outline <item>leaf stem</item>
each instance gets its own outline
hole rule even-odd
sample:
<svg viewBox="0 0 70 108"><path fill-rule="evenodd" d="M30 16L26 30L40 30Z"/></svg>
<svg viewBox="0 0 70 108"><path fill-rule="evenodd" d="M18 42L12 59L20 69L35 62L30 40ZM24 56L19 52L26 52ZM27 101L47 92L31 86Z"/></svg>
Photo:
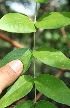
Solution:
<svg viewBox="0 0 70 108"><path fill-rule="evenodd" d="M34 23L36 23L36 19L37 13L37 1L36 3L35 11L34 18ZM34 48L33 48L35 51L35 45L36 33L34 31Z"/></svg>
<svg viewBox="0 0 70 108"><path fill-rule="evenodd" d="M36 77L36 73L35 72L36 72L36 68L35 61L34 59L34 78ZM34 98L35 98L34 102L36 105L36 86L35 89L35 94Z"/></svg>
<svg viewBox="0 0 70 108"><path fill-rule="evenodd" d="M33 50L35 50L36 42L36 33L34 31L34 46Z"/></svg>
<svg viewBox="0 0 70 108"><path fill-rule="evenodd" d="M34 23L36 23L37 10L37 1L36 4L34 17ZM36 33L34 31L34 45L33 50L35 50L36 42ZM34 61L34 79L36 76L36 69L35 58ZM35 98L34 102L36 105L36 86L35 89Z"/></svg>
<svg viewBox="0 0 70 108"><path fill-rule="evenodd" d="M37 13L37 1L36 3L35 11L34 18L34 23L36 23L36 19Z"/></svg>

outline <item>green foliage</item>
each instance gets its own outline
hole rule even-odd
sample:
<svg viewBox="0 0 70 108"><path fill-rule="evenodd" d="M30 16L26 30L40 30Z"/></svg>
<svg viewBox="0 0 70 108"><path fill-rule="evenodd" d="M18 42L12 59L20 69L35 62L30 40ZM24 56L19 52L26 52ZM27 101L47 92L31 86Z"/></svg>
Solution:
<svg viewBox="0 0 70 108"><path fill-rule="evenodd" d="M47 13L42 16L40 17L42 18L39 18L35 25L36 25L37 28L49 29L53 29L63 27L70 24L70 12L61 12L63 13L55 12L50 12L52 13Z"/></svg>
<svg viewBox="0 0 70 108"><path fill-rule="evenodd" d="M46 96L56 101L57 102L68 105L70 106L70 91L68 87L66 86L64 82L57 78L51 75L46 74L40 75L37 78L35 75L35 64L34 67L34 77L36 78L32 78L32 77L28 75L24 75L20 76L14 84L9 88L7 92L0 100L0 108L4 108L11 104L15 101L18 100L26 95L30 92L33 87L34 82L35 84L36 89L42 93ZM0 20L0 29L10 32L19 33L26 33L36 32L36 28L35 27L39 28L48 29L54 29L66 26L70 24L70 12L60 12L62 13L56 12L49 12L51 13L47 13L40 17L38 21L36 21L35 25L34 23L28 16L17 13L10 13L3 16ZM59 68L63 68L70 69L70 59L69 59L60 51L56 50L53 48L45 47L43 44L43 47L38 49L39 50L33 50L33 52L28 48L23 48L11 51L10 53L6 55L0 63L0 67L5 65L7 63L11 61L16 59L20 59L22 62L24 66L23 73L27 71L31 63L33 56L45 64L49 65L53 67ZM15 106L14 108L34 108L35 104L36 106L36 108L58 108L52 104L52 103L44 101L40 101L36 103L30 102L32 101L26 101L28 102L21 103ZM42 3L44 2L48 2L50 0L34 0L34 1ZM34 49L35 47L35 33L34 34ZM52 37L48 38L51 39L51 38ZM56 36L55 39L57 39ZM36 16L35 17L36 19Z"/></svg>
<svg viewBox="0 0 70 108"><path fill-rule="evenodd" d="M31 20L31 19L24 15L17 13L10 13L3 16L0 20L0 29L10 32L21 33L27 33L36 32L36 31L35 27L36 26L38 28L49 29L53 29L62 27L70 24L70 12L61 12L63 13L56 12L53 12L45 14L36 22L35 26L34 26L34 24Z"/></svg>
<svg viewBox="0 0 70 108"><path fill-rule="evenodd" d="M45 101L40 101L36 103L36 108L57 108L55 105L49 102ZM24 102L19 104L14 107L15 108L23 108L21 107L26 108L34 108L34 103L31 101L26 101Z"/></svg>
<svg viewBox="0 0 70 108"><path fill-rule="evenodd" d="M51 75L45 74L41 74L41 75L37 77L35 81L36 89L42 93L46 96L60 103L69 105L70 107L70 89L64 84L66 83L62 83L64 82L55 77Z"/></svg>
<svg viewBox="0 0 70 108"><path fill-rule="evenodd" d="M32 101L26 101L24 102L19 104L14 107L15 108L34 108L34 105Z"/></svg>
<svg viewBox="0 0 70 108"><path fill-rule="evenodd" d="M38 103L37 101L36 108L57 108L55 105L47 101L39 101Z"/></svg>
<svg viewBox="0 0 70 108"><path fill-rule="evenodd" d="M28 33L35 32L36 31L34 25L34 24L31 20L31 19L24 15L17 13L11 13L4 15L0 20L0 29L10 32L21 33Z"/></svg>
<svg viewBox="0 0 70 108"><path fill-rule="evenodd" d="M22 62L24 66L23 72L22 73L26 72L30 65L32 56L31 51L27 48L23 48L15 50L14 50L9 53L4 57L0 63L0 67L4 66L5 65L9 62L16 59L20 59Z"/></svg>
<svg viewBox="0 0 70 108"><path fill-rule="evenodd" d="M57 50L53 48L47 47L43 46L45 47L40 48L36 51L33 51L33 56L45 64L55 67L59 68L63 68L70 69L70 59L67 58L62 52Z"/></svg>
<svg viewBox="0 0 70 108"><path fill-rule="evenodd" d="M11 86L5 95L1 98L0 103L0 108L4 108L11 104L15 101L23 97L28 94L31 90L33 86L33 82L32 77L27 75L22 75L24 76L20 76L18 80ZM21 82L22 82L22 83L21 84Z"/></svg>

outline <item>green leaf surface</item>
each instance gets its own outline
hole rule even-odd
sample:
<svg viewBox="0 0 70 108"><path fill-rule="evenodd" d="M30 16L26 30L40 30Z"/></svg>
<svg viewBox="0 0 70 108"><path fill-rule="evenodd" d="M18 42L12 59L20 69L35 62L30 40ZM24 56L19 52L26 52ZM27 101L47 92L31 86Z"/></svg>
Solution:
<svg viewBox="0 0 70 108"><path fill-rule="evenodd" d="M33 51L33 56L45 64L46 64L53 67L60 68L70 69L70 59L65 56L62 52L57 50L53 48L47 47L41 47L43 48L39 48L37 51Z"/></svg>
<svg viewBox="0 0 70 108"><path fill-rule="evenodd" d="M31 0L33 1L43 3L45 3L51 0Z"/></svg>
<svg viewBox="0 0 70 108"><path fill-rule="evenodd" d="M31 51L27 48L23 48L15 50L14 50L9 53L4 57L0 63L0 67L4 66L5 65L9 62L13 60L20 59L22 61L24 68L23 67L23 72L22 73L26 72L30 65L31 61L32 55Z"/></svg>
<svg viewBox="0 0 70 108"><path fill-rule="evenodd" d="M30 101L26 101L22 103L17 104L14 108L34 108L34 103L33 102L29 100Z"/></svg>
<svg viewBox="0 0 70 108"><path fill-rule="evenodd" d="M20 76L18 80L13 84L7 92L0 100L0 108L4 108L11 104L15 101L18 100L28 94L31 90L33 86L33 82L32 77L27 75L22 75L24 76Z"/></svg>
<svg viewBox="0 0 70 108"><path fill-rule="evenodd" d="M60 28L66 26L70 24L70 12L61 12L63 13L55 12L50 12L52 13L47 13L40 17L36 23L35 26L38 28L49 29L53 29Z"/></svg>
<svg viewBox="0 0 70 108"><path fill-rule="evenodd" d="M3 30L10 32L21 33L29 33L37 31L36 30L34 24L30 18L29 18L25 15L24 15L17 13L11 13L4 15L0 20L0 29Z"/></svg>
<svg viewBox="0 0 70 108"><path fill-rule="evenodd" d="M41 74L43 75L38 76L35 80L36 89L42 93L49 98L50 98L60 103L65 104L70 106L70 89L66 86L64 82L57 78L51 75L45 74Z"/></svg>
<svg viewBox="0 0 70 108"><path fill-rule="evenodd" d="M57 108L55 105L47 101L42 101L42 100L38 102L37 101L36 108Z"/></svg>

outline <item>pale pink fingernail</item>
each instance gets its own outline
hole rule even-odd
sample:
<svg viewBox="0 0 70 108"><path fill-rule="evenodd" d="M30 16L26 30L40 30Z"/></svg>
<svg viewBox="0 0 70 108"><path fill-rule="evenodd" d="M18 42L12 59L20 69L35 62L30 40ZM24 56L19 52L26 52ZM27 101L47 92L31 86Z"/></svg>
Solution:
<svg viewBox="0 0 70 108"><path fill-rule="evenodd" d="M8 64L15 72L20 74L21 73L23 69L23 65L21 61L19 60L14 60L8 63Z"/></svg>

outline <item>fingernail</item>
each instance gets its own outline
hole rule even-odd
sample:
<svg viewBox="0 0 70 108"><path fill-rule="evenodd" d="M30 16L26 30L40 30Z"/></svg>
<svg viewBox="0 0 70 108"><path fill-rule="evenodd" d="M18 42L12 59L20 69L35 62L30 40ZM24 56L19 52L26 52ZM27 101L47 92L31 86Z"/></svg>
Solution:
<svg viewBox="0 0 70 108"><path fill-rule="evenodd" d="M23 69L23 65L21 61L19 60L14 60L8 63L8 65L17 73L21 73Z"/></svg>

